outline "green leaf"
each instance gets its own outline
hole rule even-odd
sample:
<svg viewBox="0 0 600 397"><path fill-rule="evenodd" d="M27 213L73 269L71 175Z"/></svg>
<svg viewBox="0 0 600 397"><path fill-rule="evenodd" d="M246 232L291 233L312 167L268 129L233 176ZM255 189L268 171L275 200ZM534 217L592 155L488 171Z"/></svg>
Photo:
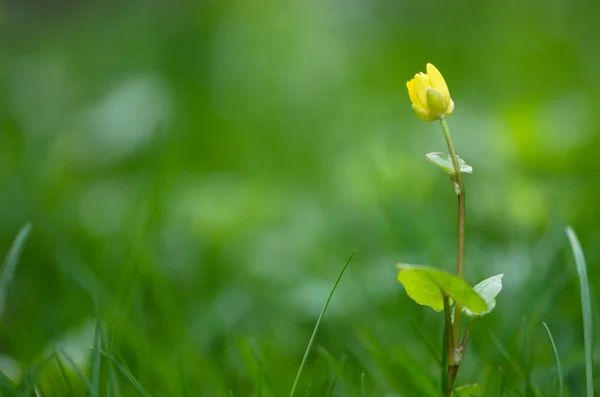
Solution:
<svg viewBox="0 0 600 397"><path fill-rule="evenodd" d="M431 162L439 167L452 176L454 173L454 168L452 162L451 156L449 154L441 152L432 152L426 154L426 158ZM457 156L460 169L461 173L467 173L472 174L473 168L467 164L464 160Z"/></svg>
<svg viewBox="0 0 600 397"><path fill-rule="evenodd" d="M477 314L484 312L488 309L484 299L479 295L463 280L452 274L431 267L402 264L396 265L399 270L397 278L403 285L410 298L414 300L417 304L428 306L437 311L443 310L444 306L443 298L444 294L448 295L462 306Z"/></svg>
<svg viewBox="0 0 600 397"><path fill-rule="evenodd" d="M17 266L21 253L28 238L32 226L29 223L20 229L7 255L2 267L2 271L0 275L0 318L2 315L5 308L9 289L12 283Z"/></svg>
<svg viewBox="0 0 600 397"><path fill-rule="evenodd" d="M495 307L496 303L495 299L502 289L502 284L503 274L499 274L494 276L493 276L486 279L474 286L473 289L477 294L483 298L487 306L487 310L477 314L475 314L467 308L463 309L466 314L470 316L476 316L474 315L482 316L492 311Z"/></svg>
<svg viewBox="0 0 600 397"><path fill-rule="evenodd" d="M480 385L476 384L472 384L470 385L465 385L454 389L452 393L452 397L476 397L480 396L482 392L481 389Z"/></svg>

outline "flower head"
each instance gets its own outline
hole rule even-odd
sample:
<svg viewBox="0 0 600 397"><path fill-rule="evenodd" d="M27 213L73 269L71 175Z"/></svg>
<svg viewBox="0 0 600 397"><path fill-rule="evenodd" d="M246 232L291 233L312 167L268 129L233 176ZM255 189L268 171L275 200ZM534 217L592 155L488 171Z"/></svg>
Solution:
<svg viewBox="0 0 600 397"><path fill-rule="evenodd" d="M427 73L418 72L413 79L407 82L407 87L413 110L420 119L427 121L431 121L447 117L454 111L454 104L452 100L446 83L442 75L434 65L428 63L426 66Z"/></svg>

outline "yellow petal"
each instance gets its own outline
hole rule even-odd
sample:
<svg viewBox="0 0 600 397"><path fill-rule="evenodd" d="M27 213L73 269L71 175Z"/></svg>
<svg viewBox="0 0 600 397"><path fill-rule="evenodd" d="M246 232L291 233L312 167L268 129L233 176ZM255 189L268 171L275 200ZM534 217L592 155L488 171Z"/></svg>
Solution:
<svg viewBox="0 0 600 397"><path fill-rule="evenodd" d="M431 87L435 89L439 93L448 101L450 100L450 96L448 88L446 83L443 77L439 71L433 64L427 63L426 68L427 74L430 80Z"/></svg>
<svg viewBox="0 0 600 397"><path fill-rule="evenodd" d="M428 110L427 100L427 96L426 92L430 85L430 80L428 76L422 73L420 73L415 75L415 77L413 80L413 85L414 89L422 108Z"/></svg>
<svg viewBox="0 0 600 397"><path fill-rule="evenodd" d="M453 112L454 108L454 103L451 98L450 101L450 103L447 111L445 115L445 117L446 117L450 116Z"/></svg>
<svg viewBox="0 0 600 397"><path fill-rule="evenodd" d="M409 97L412 103L413 104L417 106L422 107L422 104L420 103L415 91L414 82L414 80L411 80L406 83L409 95Z"/></svg>

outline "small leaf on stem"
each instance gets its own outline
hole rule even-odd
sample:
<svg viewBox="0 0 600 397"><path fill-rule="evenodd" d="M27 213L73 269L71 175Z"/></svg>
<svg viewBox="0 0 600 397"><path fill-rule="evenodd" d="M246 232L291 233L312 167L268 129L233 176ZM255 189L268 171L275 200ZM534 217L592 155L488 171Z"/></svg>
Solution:
<svg viewBox="0 0 600 397"><path fill-rule="evenodd" d="M454 174L454 168L452 162L451 156L449 154L441 152L432 152L426 154L426 158L431 162L436 165L449 174L452 175ZM473 168L467 164L464 160L457 156L459 166L461 173L467 173L472 174Z"/></svg>
<svg viewBox="0 0 600 397"><path fill-rule="evenodd" d="M492 311L495 307L496 303L495 299L502 289L502 282L503 274L499 274L494 276L493 276L486 279L474 286L473 289L476 293L484 299L488 308L487 310L479 313L474 313L467 308L464 308L464 312L469 316L482 316Z"/></svg>
<svg viewBox="0 0 600 397"><path fill-rule="evenodd" d="M478 314L488 310L485 300L477 293L462 279L454 275L441 270L429 267L403 264L400 264L396 267L400 270L397 278L404 286L409 297L417 303L421 305L428 306L437 311L443 310L444 306L444 294L448 295L462 307L468 308L472 312Z"/></svg>
<svg viewBox="0 0 600 397"><path fill-rule="evenodd" d="M477 397L481 395L482 391L480 385L476 384L472 384L470 385L466 385L455 388L452 392L452 397Z"/></svg>

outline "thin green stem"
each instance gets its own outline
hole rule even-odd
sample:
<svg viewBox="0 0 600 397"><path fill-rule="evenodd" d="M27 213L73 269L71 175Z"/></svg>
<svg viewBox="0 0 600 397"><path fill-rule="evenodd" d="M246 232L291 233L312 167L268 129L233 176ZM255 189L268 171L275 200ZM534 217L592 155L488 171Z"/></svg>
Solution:
<svg viewBox="0 0 600 397"><path fill-rule="evenodd" d="M465 190L457 154L452 141L449 128L446 119L441 119L440 121L449 151L454 171L452 179L458 199L457 246L457 277L464 278L465 240ZM461 331L462 309L457 303L454 308L455 312L453 328L453 337L452 350L447 350L454 356L455 352L454 347L464 349L467 343L461 343ZM450 362L448 363L449 387L451 388L460 363L456 363L453 367Z"/></svg>
<svg viewBox="0 0 600 397"><path fill-rule="evenodd" d="M446 359L447 371L446 369L445 395L448 397L451 395L454 381L459 365L456 361L455 348L452 324L450 303L449 302L449 296L446 294L443 295L444 303L445 326L446 334Z"/></svg>
<svg viewBox="0 0 600 397"><path fill-rule="evenodd" d="M449 302L449 296L446 294L443 295L444 305L444 312L446 335L446 344L447 348L446 355L446 361L448 366L454 365L455 363L454 347L455 349L451 315L451 310Z"/></svg>
<svg viewBox="0 0 600 397"><path fill-rule="evenodd" d="M454 181L456 185L456 190L458 197L458 241L457 264L457 274L460 278L464 278L465 227L465 191L457 155L451 137L448 125L445 119L441 119L441 123L444 134L450 154L454 170Z"/></svg>

